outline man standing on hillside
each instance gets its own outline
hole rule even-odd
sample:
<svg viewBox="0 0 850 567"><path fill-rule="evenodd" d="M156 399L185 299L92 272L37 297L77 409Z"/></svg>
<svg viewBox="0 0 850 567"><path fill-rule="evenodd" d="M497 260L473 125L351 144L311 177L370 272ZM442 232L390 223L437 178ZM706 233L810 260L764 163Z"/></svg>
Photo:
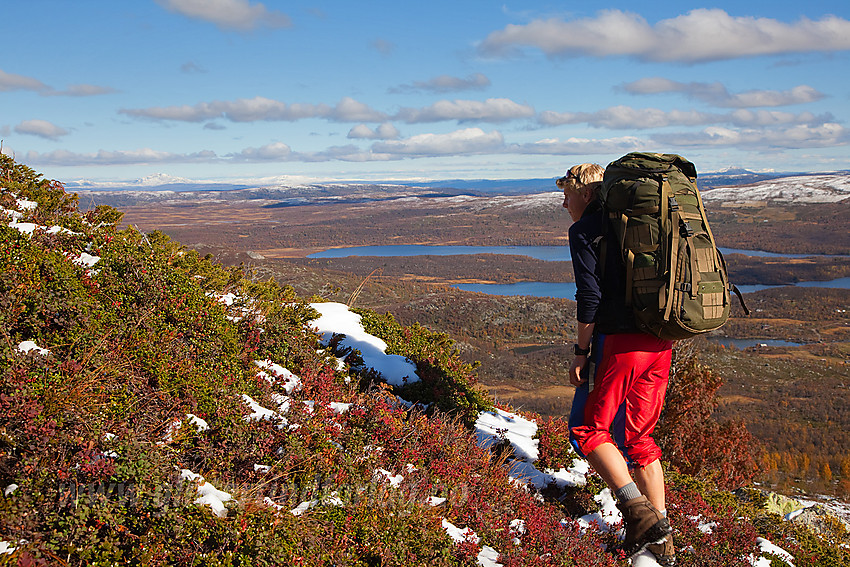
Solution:
<svg viewBox="0 0 850 567"><path fill-rule="evenodd" d="M569 422L571 442L600 475L615 495L626 526L626 534L622 549L630 557L647 547L655 556L659 564L666 567L675 565L675 550L672 539L672 529L666 517L664 476L660 461L661 452L651 436L661 412L668 382L673 343L639 331L625 302L625 271L618 249L612 246L609 253L604 251L606 234L613 234L598 197L604 171L597 163L572 166L556 183L565 193L564 205L574 222L569 229L569 241L576 284L578 332L574 358L569 371L570 383L577 387Z"/></svg>

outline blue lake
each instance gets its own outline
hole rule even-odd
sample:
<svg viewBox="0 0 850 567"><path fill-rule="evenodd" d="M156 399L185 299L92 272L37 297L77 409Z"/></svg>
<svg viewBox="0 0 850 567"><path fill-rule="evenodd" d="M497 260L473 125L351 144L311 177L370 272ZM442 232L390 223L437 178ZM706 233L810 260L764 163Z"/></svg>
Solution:
<svg viewBox="0 0 850 567"><path fill-rule="evenodd" d="M738 350L760 345L769 346L786 346L791 347L802 346L802 343L791 342L786 340L774 339L738 339L726 337L719 337L709 336L708 339L714 343L729 347L740 349Z"/></svg>
<svg viewBox="0 0 850 567"><path fill-rule="evenodd" d="M513 284L458 284L451 286L462 290L486 293L491 295L506 296L512 296L525 295L539 297L549 297L574 299L576 288L574 282L551 283L547 282L521 282ZM796 284L787 284L801 287L813 287L850 289L850 276L829 281L807 282L800 282ZM737 287L744 294L771 288L786 287L781 285L746 285Z"/></svg>
<svg viewBox="0 0 850 567"><path fill-rule="evenodd" d="M309 255L308 258L338 258L356 256L398 257L430 255L444 256L453 255L495 254L512 255L521 255L545 261L571 261L569 246L452 246L430 245L379 245L377 246L368 246L337 248L330 249ZM720 247L722 254L739 254L758 257L772 257L803 258L813 255L776 253L754 250L748 250ZM850 258L846 256L835 256L839 257Z"/></svg>
<svg viewBox="0 0 850 567"><path fill-rule="evenodd" d="M575 299L576 288L576 284L573 282L552 283L548 282L519 282L512 284L458 284L451 286L466 291L479 292L491 295L504 296L522 296L545 297Z"/></svg>
<svg viewBox="0 0 850 567"><path fill-rule="evenodd" d="M489 254L520 255L546 261L571 261L569 246L442 246L420 245L383 245L381 246L366 246L331 249L309 255L308 258L338 258L352 256L407 257L430 255L439 256Z"/></svg>
<svg viewBox="0 0 850 567"><path fill-rule="evenodd" d="M844 289L850 289L850 276L827 281L812 281L798 282L794 284L786 284L790 286L803 287L837 288ZM780 285L769 285L755 284L753 285L741 285L737 286L742 293L749 293L777 287L784 287Z"/></svg>
<svg viewBox="0 0 850 567"><path fill-rule="evenodd" d="M339 258L353 256L397 257L431 255L492 254L521 255L546 261L571 261L569 246L440 246L418 245L384 245L341 248L336 248L309 255L308 258ZM459 284L452 286L462 290L501 296L530 296L574 299L576 289L574 282L520 282L513 284ZM850 276L829 281L803 282L792 284L801 287L850 288ZM727 248L719 248L725 254L735 253L761 257L777 257L800 258L808 255L775 253ZM738 287L742 293L749 293L775 287L784 287L779 285L744 285ZM850 258L846 256L837 256L841 258Z"/></svg>

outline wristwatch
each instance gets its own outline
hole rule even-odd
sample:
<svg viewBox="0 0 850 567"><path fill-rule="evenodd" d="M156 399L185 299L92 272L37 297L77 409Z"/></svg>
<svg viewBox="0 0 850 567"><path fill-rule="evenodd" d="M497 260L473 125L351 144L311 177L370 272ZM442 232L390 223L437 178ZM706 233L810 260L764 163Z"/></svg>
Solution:
<svg viewBox="0 0 850 567"><path fill-rule="evenodd" d="M580 348L578 344L576 342L574 345L574 354L577 356L587 356L590 352L590 347L584 348L585 349Z"/></svg>

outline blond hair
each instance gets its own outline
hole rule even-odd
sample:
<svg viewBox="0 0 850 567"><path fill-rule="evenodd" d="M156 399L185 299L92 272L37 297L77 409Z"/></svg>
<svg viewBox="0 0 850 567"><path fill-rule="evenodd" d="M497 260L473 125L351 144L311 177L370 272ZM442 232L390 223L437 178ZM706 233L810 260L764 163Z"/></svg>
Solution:
<svg viewBox="0 0 850 567"><path fill-rule="evenodd" d="M577 192L587 190L594 194L600 189L603 177L604 169L601 165L593 163L584 163L570 167L567 171L566 175L556 181L556 185L564 191L568 191Z"/></svg>

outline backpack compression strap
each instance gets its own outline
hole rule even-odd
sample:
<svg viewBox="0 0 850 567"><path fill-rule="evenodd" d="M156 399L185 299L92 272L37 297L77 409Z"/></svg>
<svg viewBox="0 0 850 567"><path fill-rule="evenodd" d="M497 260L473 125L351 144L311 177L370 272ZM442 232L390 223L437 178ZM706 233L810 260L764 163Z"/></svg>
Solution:
<svg viewBox="0 0 850 567"><path fill-rule="evenodd" d="M667 175L662 175L659 183L660 189L661 221L665 224L669 208L671 241L667 269L669 274L666 289L666 297L662 296L664 287L659 289L659 309L664 308L663 320L668 321L672 312L674 289L677 267L676 261L678 256L679 238L679 225L680 221L678 205L672 195L672 190L669 183Z"/></svg>

